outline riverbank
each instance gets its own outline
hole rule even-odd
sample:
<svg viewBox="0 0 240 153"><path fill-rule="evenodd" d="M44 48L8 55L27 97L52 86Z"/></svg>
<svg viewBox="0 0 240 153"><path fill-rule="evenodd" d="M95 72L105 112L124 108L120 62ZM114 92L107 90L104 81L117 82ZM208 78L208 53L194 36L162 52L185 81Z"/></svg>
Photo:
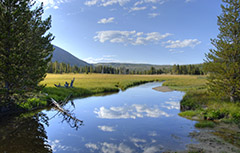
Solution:
<svg viewBox="0 0 240 153"><path fill-rule="evenodd" d="M186 93L180 103L181 113L178 115L191 120L200 121L194 125L200 130L197 132L190 133L190 137L191 137L199 141L199 144L191 144L187 145L187 150L183 151L177 151L180 152L231 152L236 153L240 152L240 104L230 102L225 99L218 99L208 94L205 84L201 84L198 80L205 79L207 78L200 77L197 79L186 82L186 80L170 80L163 83L163 87L166 86L173 90L178 90L183 91ZM160 87L160 91L162 91Z"/></svg>
<svg viewBox="0 0 240 153"><path fill-rule="evenodd" d="M174 80L178 81L191 80L195 80L199 77L198 76L180 75L120 75L100 74L48 74L44 81L40 83L42 84L46 84L46 86L43 91L43 92L48 94L48 96L53 98L58 101L64 100L70 93L74 97L83 97L90 96L95 94L111 92L118 92L121 88L121 90L125 90L130 87L142 84L149 82L158 81L160 82L166 80L164 81ZM73 85L73 88L58 88L53 85L55 84L59 84L59 82L62 86L65 82L70 82L75 77L75 81Z"/></svg>
<svg viewBox="0 0 240 153"><path fill-rule="evenodd" d="M91 96L97 94L103 94L108 93L119 92L119 90L125 90L130 87L138 85L149 82L158 81L171 80L175 79L180 80L192 79L193 80L197 78L197 76L191 76L185 75L187 76L173 75L122 75L100 74L70 74L47 74L46 79L39 84L47 86L39 93L31 93L32 96L26 102L22 102L16 103L16 106L14 106L14 109L0 108L0 116L12 114L13 113L26 112L49 106L51 103L50 99L53 98L57 101L62 102L60 101L65 101L68 96L71 95L71 98L84 97ZM60 84L63 86L66 82L70 83L70 82L74 77L75 79L74 83L72 88L66 88L62 87L58 88L53 84Z"/></svg>
<svg viewBox="0 0 240 153"><path fill-rule="evenodd" d="M240 146L239 142L240 134L240 130L236 125L230 124L221 123L219 124L213 128L211 128L199 129L199 131L190 133L190 137L191 137L199 141L199 143L197 144L191 144L187 145L187 151L184 152L207 152L205 153L212 152L220 152L235 153L239 153L240 151Z"/></svg>

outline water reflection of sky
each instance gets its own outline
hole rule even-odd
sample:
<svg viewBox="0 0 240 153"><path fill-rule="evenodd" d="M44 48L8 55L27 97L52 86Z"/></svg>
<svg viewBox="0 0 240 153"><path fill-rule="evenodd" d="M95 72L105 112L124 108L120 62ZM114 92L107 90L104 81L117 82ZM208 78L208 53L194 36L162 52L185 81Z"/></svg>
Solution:
<svg viewBox="0 0 240 153"><path fill-rule="evenodd" d="M184 149L186 144L196 142L187 135L194 130L194 121L187 120L178 116L180 104L179 103L184 93L175 91L171 92L159 92L151 89L159 85L160 87L161 83L149 83L147 84L132 88L120 93L101 97L91 97L74 100L75 108L72 107L71 104L67 104L64 108L71 108L78 118L84 121L84 125L77 131L71 128L65 123L61 123L61 117L57 116L49 121L50 126L46 128L49 140L49 144L52 146L53 152L61 153L62 152L92 152L115 153L115 152L124 153L140 152L147 153L161 152L171 150L180 150ZM44 111L50 117L55 115L56 111Z"/></svg>

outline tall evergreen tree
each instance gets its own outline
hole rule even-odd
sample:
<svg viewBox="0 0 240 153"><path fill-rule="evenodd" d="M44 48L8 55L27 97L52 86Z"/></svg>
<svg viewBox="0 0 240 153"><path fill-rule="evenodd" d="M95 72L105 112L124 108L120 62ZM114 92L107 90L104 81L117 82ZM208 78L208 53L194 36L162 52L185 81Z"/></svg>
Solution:
<svg viewBox="0 0 240 153"><path fill-rule="evenodd" d="M209 72L208 83L210 91L211 91L217 95L222 96L228 97L232 102L240 101L240 0L222 0L226 4L221 6L222 10L222 14L218 18L218 24L220 33L218 35L216 39L211 40L213 45L216 49L211 49L209 53L207 55L206 53L205 70Z"/></svg>
<svg viewBox="0 0 240 153"><path fill-rule="evenodd" d="M35 2L32 0L0 0L0 79L0 90L2 93L0 94L1 102L11 102L15 100L15 95L23 95L27 92L32 91L39 89L39 82L43 80L46 74L48 62L51 60L52 55L53 47L50 43L53 39L52 33L45 33L50 29L51 25L51 16L44 20L42 20L43 8L43 3L39 7L35 6Z"/></svg>

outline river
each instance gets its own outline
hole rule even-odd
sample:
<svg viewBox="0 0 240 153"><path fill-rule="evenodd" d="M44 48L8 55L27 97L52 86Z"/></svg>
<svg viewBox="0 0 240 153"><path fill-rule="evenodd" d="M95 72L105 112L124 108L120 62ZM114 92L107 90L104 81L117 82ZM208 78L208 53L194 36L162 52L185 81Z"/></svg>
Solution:
<svg viewBox="0 0 240 153"><path fill-rule="evenodd" d="M83 125L79 124L75 124L68 117L64 116L55 109L44 110L34 115L29 114L16 117L6 121L1 120L0 125L0 134L2 135L0 141L0 152L4 152L8 153L15 152L41 152L70 153L82 153L95 152L112 153L116 152L123 153L133 153L137 152L150 153L169 151L185 150L187 144L194 143L198 143L188 135L190 132L197 131L194 126L195 122L178 116L180 109L180 101L185 94L179 91L161 92L153 90L154 87L161 86L162 83L157 82L153 82L134 87L114 94L102 96L95 96L84 98L75 99L67 103L64 108L77 118L83 121Z"/></svg>

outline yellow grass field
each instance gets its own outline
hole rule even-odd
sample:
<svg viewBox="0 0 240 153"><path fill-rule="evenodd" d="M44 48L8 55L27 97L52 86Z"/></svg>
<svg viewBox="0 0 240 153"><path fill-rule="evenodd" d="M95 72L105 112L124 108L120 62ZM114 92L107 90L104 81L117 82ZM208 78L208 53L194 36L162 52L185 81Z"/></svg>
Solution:
<svg viewBox="0 0 240 153"><path fill-rule="evenodd" d="M69 84L73 78L75 78L74 87L78 88L82 88L90 90L94 90L97 88L116 88L121 87L119 88L125 89L130 86L134 83L142 81L164 81L165 79L164 85L169 86L174 89L182 90L186 90L188 88L196 88L204 86L206 82L206 80L204 76L200 76L180 75L122 75L102 74L47 74L46 79L40 83L48 85L45 87L54 87L54 84L59 84L59 83L63 86L67 80Z"/></svg>

